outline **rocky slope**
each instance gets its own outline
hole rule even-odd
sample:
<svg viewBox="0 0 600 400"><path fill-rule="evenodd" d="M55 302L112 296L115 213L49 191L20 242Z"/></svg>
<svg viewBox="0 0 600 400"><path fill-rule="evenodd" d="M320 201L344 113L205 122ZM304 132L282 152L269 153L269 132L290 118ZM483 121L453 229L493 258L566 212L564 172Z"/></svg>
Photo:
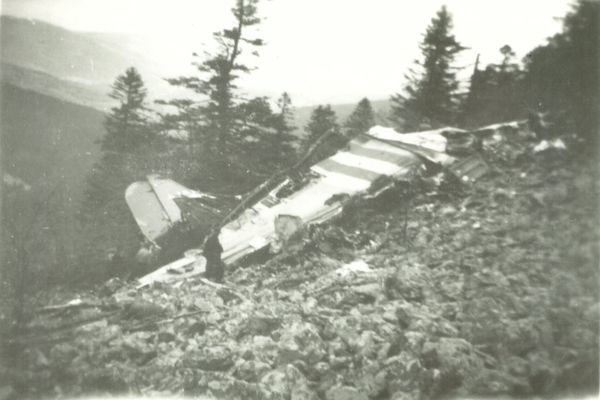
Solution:
<svg viewBox="0 0 600 400"><path fill-rule="evenodd" d="M35 311L26 333L9 342L18 367L0 371L11 382L4 392L20 397L59 396L97 393L182 394L224 399L422 399L442 397L496 395L528 396L577 391L598 391L598 328L600 319L596 180L594 167L576 162L564 154L532 153L530 144L507 141L482 153L492 171L474 184L461 184L442 173L400 185L375 200L355 201L335 223L310 229L283 253L269 260L229 271L225 285L214 284L199 277L172 286L160 285L138 290L114 280L93 292L80 293L81 303Z"/></svg>

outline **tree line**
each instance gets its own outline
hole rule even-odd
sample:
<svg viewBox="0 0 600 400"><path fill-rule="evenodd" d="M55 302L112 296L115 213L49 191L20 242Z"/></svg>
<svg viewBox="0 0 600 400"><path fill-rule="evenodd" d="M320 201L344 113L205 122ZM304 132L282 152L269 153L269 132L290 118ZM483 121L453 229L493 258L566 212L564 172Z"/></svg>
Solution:
<svg viewBox="0 0 600 400"><path fill-rule="evenodd" d="M420 46L422 56L406 76L407 83L403 92L392 96L391 118L400 131L420 130L448 125L456 125L468 128L526 117L529 113L543 113L549 115L551 122L548 134L570 138L575 149L588 155L595 155L598 143L599 75L599 19L600 3L592 0L579 0L564 18L562 31L549 38L546 43L535 48L519 63L509 44L500 47L501 63L480 67L478 55L469 81L467 91L461 90L457 75L456 56L466 49L456 38L452 32L453 24L451 15L446 7L442 7L430 22Z"/></svg>

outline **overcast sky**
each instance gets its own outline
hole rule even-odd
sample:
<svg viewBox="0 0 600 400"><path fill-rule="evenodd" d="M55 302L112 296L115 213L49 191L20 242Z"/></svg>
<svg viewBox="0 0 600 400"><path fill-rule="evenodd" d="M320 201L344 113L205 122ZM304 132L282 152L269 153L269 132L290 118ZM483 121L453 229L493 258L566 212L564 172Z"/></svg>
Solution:
<svg viewBox="0 0 600 400"><path fill-rule="evenodd" d="M260 15L265 18L255 35L264 39L268 44L260 50L260 56L249 62L258 69L242 82L247 92L275 96L285 90L290 92L295 105L354 102L365 96L374 99L386 98L402 88L403 76L419 53L418 45L426 28L436 11L445 3L454 18L454 32L459 42L472 49L463 53L460 63L469 68L478 52L483 63L499 61L499 47L509 43L519 58L561 29L561 19L570 8L570 0L422 0L404 1L398 0L266 0L259 5ZM212 32L228 26L231 20L230 10L234 0L2 0L2 14L43 20L72 30L127 33L141 38L144 51L166 75L176 74L189 66L192 51L201 52L212 43Z"/></svg>

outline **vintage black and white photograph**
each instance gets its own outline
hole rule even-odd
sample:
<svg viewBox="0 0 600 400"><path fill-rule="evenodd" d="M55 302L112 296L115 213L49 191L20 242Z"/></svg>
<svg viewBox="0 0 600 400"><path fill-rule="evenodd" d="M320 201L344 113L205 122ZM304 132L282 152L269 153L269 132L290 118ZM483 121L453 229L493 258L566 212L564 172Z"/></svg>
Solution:
<svg viewBox="0 0 600 400"><path fill-rule="evenodd" d="M599 0L0 0L0 400L41 399L365 400L594 399L599 393L600 293L599 142L600 90Z"/></svg>

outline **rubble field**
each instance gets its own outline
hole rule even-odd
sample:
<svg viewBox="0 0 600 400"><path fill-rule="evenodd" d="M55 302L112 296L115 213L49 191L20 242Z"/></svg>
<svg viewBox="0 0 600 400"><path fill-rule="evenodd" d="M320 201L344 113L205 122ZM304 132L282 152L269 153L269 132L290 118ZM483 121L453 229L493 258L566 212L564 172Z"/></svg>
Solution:
<svg viewBox="0 0 600 400"><path fill-rule="evenodd" d="M600 321L596 166L574 160L572 155L551 151L533 152L533 144L517 147L506 144L481 153L491 171L474 183L459 183L443 171L397 185L377 199L352 201L335 221L307 229L290 242L283 253L229 269L224 284L216 284L197 276L170 285L157 283L150 287L135 290L135 284L113 280L93 291L78 293L78 301L65 304L74 294L40 294L40 308L32 314L26 334L10 340L17 366L0 370L1 391L9 398L56 398L95 394L185 395L219 399L319 399L336 400L462 398L468 396L537 396L585 394L598 392L598 342Z"/></svg>

